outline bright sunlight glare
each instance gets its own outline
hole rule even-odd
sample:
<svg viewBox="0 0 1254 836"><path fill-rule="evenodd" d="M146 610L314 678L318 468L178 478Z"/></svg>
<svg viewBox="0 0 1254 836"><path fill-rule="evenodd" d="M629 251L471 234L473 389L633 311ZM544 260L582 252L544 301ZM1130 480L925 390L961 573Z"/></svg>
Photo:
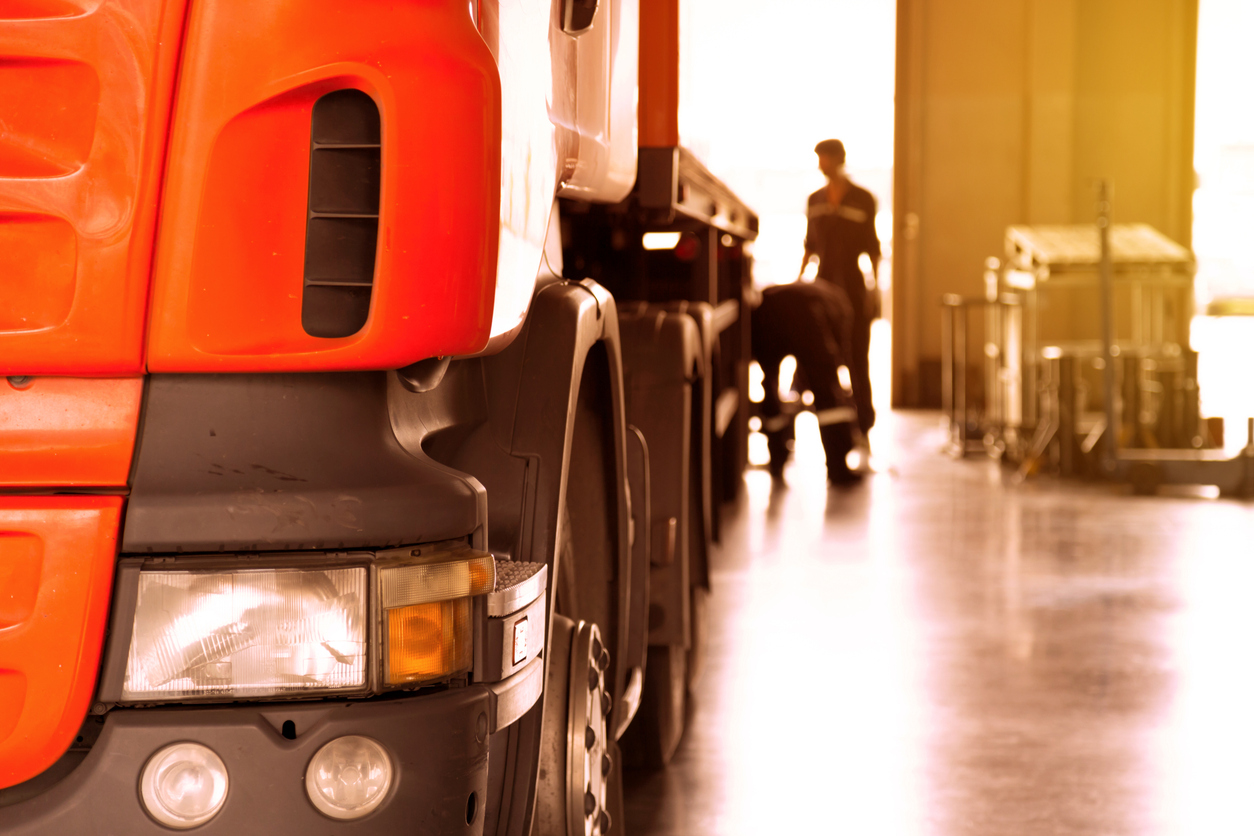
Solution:
<svg viewBox="0 0 1254 836"><path fill-rule="evenodd" d="M823 138L839 138L846 144L850 177L875 195L880 207L877 222L887 257L891 225L895 57L895 4L890 0L863 2L856 0L684 0L681 7L680 139L760 215L760 236L753 246L757 285L778 284L795 280L802 267L806 196L824 185L812 147Z"/></svg>

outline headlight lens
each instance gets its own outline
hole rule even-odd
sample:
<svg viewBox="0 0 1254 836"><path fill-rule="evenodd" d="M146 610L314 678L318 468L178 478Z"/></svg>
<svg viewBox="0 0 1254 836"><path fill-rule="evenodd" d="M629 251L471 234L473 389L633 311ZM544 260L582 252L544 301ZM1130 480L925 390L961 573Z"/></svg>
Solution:
<svg viewBox="0 0 1254 836"><path fill-rule="evenodd" d="M197 743L177 743L159 750L147 762L141 774L140 784L142 800L147 811L162 824L175 829L187 829L201 824L214 816L224 804L228 786L227 771L221 759L209 748Z"/></svg>
<svg viewBox="0 0 1254 836"><path fill-rule="evenodd" d="M324 745L313 757L306 772L306 790L314 806L328 816L338 819L354 819L365 815L377 807L386 796L392 781L392 765L384 749L375 740L355 735L338 738Z"/></svg>
<svg viewBox="0 0 1254 836"><path fill-rule="evenodd" d="M134 626L123 692L124 701L204 696L265 696L310 691L362 689L366 681L367 569L358 567L326 570L282 569L246 569L215 571L154 571L141 573Z"/></svg>

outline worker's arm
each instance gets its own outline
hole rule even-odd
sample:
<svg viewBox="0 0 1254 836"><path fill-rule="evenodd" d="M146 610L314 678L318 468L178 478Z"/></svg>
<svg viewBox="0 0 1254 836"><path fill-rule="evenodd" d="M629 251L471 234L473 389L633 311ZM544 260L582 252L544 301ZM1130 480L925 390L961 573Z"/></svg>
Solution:
<svg viewBox="0 0 1254 836"><path fill-rule="evenodd" d="M879 266L882 254L881 246L875 227L875 221L877 206L872 196L866 228L865 252L870 262L871 274L871 279L865 299L866 309L865 314L868 320L880 318L882 302L879 281Z"/></svg>
<svg viewBox="0 0 1254 836"><path fill-rule="evenodd" d="M866 237L864 249L870 260L873 283L872 288L878 288L878 269L882 254L882 250L875 226L877 207L876 202L872 196L866 224Z"/></svg>
<svg viewBox="0 0 1254 836"><path fill-rule="evenodd" d="M817 248L815 244L815 237L814 222L811 213L811 205L807 202L807 219L806 232L804 242L804 251L803 258L799 272L799 278L804 278L806 269L817 256Z"/></svg>

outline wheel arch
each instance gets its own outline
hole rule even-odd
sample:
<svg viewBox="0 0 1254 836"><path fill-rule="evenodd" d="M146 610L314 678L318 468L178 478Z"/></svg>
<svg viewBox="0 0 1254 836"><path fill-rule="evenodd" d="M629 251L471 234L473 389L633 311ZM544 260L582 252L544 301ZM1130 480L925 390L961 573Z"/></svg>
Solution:
<svg viewBox="0 0 1254 836"><path fill-rule="evenodd" d="M497 494L512 493L506 518L492 521L492 547L522 561L545 562L549 567L549 610L547 648L551 646L557 588L561 571L560 545L570 534L563 511L570 499L572 457L581 405L593 389L607 446L606 499L612 513L612 575L615 623L600 626L612 631L613 694L622 694L629 676L625 663L632 632L648 629L645 624L631 621L632 586L648 580L632 576L631 503L628 481L628 442L621 346L615 301L608 291L590 279L585 282L555 281L538 289L521 333L501 354L481 359L487 422L476 443L490 444L526 465L507 480L476 474L488 486L490 518ZM527 834L534 813L543 700L511 730L508 749L512 763L501 776L500 806L487 824L500 834Z"/></svg>

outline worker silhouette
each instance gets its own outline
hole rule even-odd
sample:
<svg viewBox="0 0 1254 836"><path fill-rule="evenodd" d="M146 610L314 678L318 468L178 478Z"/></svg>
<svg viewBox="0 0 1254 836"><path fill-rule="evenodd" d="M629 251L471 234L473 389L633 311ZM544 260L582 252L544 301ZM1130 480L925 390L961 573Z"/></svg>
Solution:
<svg viewBox="0 0 1254 836"><path fill-rule="evenodd" d="M812 390L830 481L837 485L855 485L862 477L847 466L846 458L853 445L853 428L859 418L853 399L840 383L838 369L847 362L853 313L849 298L842 290L826 283L797 281L790 284L768 287L762 293L762 301L751 317L752 354L763 370L765 392L762 407L762 428L767 437L772 476L780 477L787 459L794 415L784 411L779 394L779 371L782 360L791 354L797 361L796 388Z"/></svg>
<svg viewBox="0 0 1254 836"><path fill-rule="evenodd" d="M828 180L828 185L808 196L807 227L802 273L813 259L818 259L817 279L843 291L852 305L852 319L849 334L848 368L861 431L865 435L875 422L869 375L870 324L879 314L879 288L868 288L859 261L861 254L867 254L871 260L873 281L877 282L881 248L875 229L876 200L868 191L851 182L845 174L846 151L841 140L827 139L815 145L819 168Z"/></svg>

